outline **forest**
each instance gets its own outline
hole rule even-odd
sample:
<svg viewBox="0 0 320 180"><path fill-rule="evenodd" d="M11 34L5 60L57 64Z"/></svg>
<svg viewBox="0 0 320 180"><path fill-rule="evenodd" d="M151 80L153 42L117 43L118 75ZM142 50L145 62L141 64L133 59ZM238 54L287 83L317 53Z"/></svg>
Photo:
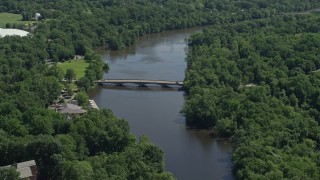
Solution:
<svg viewBox="0 0 320 180"><path fill-rule="evenodd" d="M213 128L216 134L222 137L231 137L235 147L233 158L235 176L240 179L320 179L320 172L320 77L320 15L285 15L272 18L252 21L245 21L231 24L215 25L211 28L204 30L202 34L193 35L188 41L189 46L188 53L188 69L185 82L189 95L184 111L189 125L201 128Z"/></svg>
<svg viewBox="0 0 320 180"><path fill-rule="evenodd" d="M173 175L165 170L162 150L149 142L147 137L136 138L130 132L129 124L124 120L116 118L110 110L91 110L84 116L69 120L64 116L47 108L58 97L64 84L60 82L64 75L59 67L46 64L46 59L52 59L55 63L71 60L76 55L83 55L89 64L84 77L78 81L79 90L85 92L91 87L94 80L102 78L103 73L108 67L93 50L98 47L109 49L120 49L134 44L137 37L152 33L195 26L214 25L188 40L188 69L185 80L186 88L189 95L184 111L188 125L200 128L214 128L221 137L231 137L235 147L233 158L235 176L240 179L280 178L319 179L319 123L320 113L319 70L320 66L319 53L319 15L289 15L292 13L320 7L320 2L309 0L286 0L281 2L273 0L32 0L1 0L0 5L0 12L20 14L23 21L30 21L36 12L41 14L41 19L35 22L34 28L28 27L32 34L27 37L4 37L0 39L0 167L32 159L36 160L39 171L37 179L174 179ZM0 169L0 179L18 179L18 175L10 169ZM15 24L7 24L8 28Z"/></svg>

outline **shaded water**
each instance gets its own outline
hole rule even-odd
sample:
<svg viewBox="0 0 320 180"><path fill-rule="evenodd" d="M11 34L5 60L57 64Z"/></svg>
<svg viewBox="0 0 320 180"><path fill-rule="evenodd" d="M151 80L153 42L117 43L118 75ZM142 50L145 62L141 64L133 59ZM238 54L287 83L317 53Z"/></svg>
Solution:
<svg viewBox="0 0 320 180"><path fill-rule="evenodd" d="M234 179L231 172L232 168L231 158L232 148L230 143L218 140L210 137L210 132L203 130L200 131L190 130L185 126L185 119L180 113L184 103L184 92L178 91L178 87L172 88L162 88L156 85L147 87L138 87L135 85L128 85L124 87L102 86L97 88L90 92L90 97L96 101L97 105L101 108L108 108L112 110L117 117L124 118L129 122L132 133L138 136L145 135L155 144L163 149L165 153L166 169L171 172L179 179L184 180ZM143 79L183 81L186 67L185 56L185 52L186 44L184 39L190 36L191 34L200 30L198 27L185 30L180 30L154 34L141 37L134 46L125 49L120 51L107 51L103 53L104 60L109 63L111 69L109 73L104 75L104 78L123 79Z"/></svg>

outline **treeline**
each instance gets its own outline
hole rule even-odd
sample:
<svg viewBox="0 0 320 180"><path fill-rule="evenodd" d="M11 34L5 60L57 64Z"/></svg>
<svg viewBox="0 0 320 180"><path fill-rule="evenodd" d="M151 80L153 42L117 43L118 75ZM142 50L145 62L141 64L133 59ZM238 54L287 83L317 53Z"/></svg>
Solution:
<svg viewBox="0 0 320 180"><path fill-rule="evenodd" d="M216 134L223 137L231 137L235 146L233 155L234 171L237 178L242 179L320 179L320 125L320 56L319 52L320 44L320 33L319 15L285 15L268 19L241 22L231 24L217 25L198 34L192 36L189 40L188 59L188 70L186 74L185 82L189 95L184 111L188 125L203 128L214 128Z"/></svg>
<svg viewBox="0 0 320 180"><path fill-rule="evenodd" d="M243 1L215 0L205 1L199 0L195 1L185 0L178 1L168 0L150 1L152 0L122 0L118 1L110 0L99 1L81 0L75 0L71 1L63 0L40 0L31 2L25 0L17 1L5 0L0 3L0 11L20 13L25 17L26 13L30 17L39 12L46 23L41 23L36 29L37 34L42 34L49 42L48 51L49 57L57 61L64 61L76 55L83 55L94 47L101 46L112 49L120 49L132 45L137 37L145 34L159 32L172 29L180 29L194 26L216 24L271 17L288 12L301 11L314 8L320 6L320 2L310 0L273 2L273 0L264 1L260 0L254 1L241 0Z"/></svg>
<svg viewBox="0 0 320 180"><path fill-rule="evenodd" d="M173 179L172 175L164 171L163 156L162 150L151 144L143 137L137 143L135 138L129 131L128 123L124 120L115 118L110 110L89 111L85 116L70 120L63 115L47 109L51 102L57 99L62 88L60 82L62 74L56 66L48 67L43 61L46 57L46 45L36 33L32 38L28 37L6 37L0 39L0 126L0 166L2 166L34 159L39 167L38 179L162 179ZM85 59L90 62L86 77L94 79L101 78L103 65L102 61L93 54L87 54ZM0 168L0 179L18 179L18 175L14 170Z"/></svg>
<svg viewBox="0 0 320 180"><path fill-rule="evenodd" d="M70 120L64 116L46 108L60 95L62 87L60 81L64 75L62 71L54 65L50 67L44 61L50 59L57 61L73 59L75 54L84 54L89 66L83 78L79 82L80 89L87 90L92 84L92 80L102 79L103 71L109 69L92 50L91 41L78 43L72 39L72 33L69 34L69 29L64 29L54 26L54 22L59 22L58 19L48 19L44 22L38 23L36 31L27 37L8 37L0 38L0 135L0 166L4 166L33 159L36 161L39 172L38 179L173 179L172 175L164 170L163 153L161 149L151 144L143 137L137 141L129 131L128 123L121 119L117 119L109 110L89 111L85 116ZM12 169L0 168L0 179L18 179L18 174ZM81 37L74 37L74 39L81 41ZM36 5L31 2L27 5ZM88 47L83 45L89 43ZM1 1L2 5L6 1ZM44 1L38 1L44 4Z"/></svg>
<svg viewBox="0 0 320 180"><path fill-rule="evenodd" d="M87 90L94 79L99 79L107 68L100 58L94 55L92 48L99 46L114 49L118 49L133 44L136 38L147 33L159 32L170 29L183 28L199 25L220 24L245 20L270 17L287 12L309 9L319 6L319 2L310 0L290 1L237 1L219 0L215 1L159 0L102 0L98 1L84 0L18 0L1 0L0 5L0 12L21 13L26 21L38 11L43 19L37 23L33 33L28 37L5 37L0 40L0 166L16 163L26 160L35 159L39 169L39 179L172 179L172 175L164 171L163 162L163 152L143 138L137 142L129 132L128 122L116 119L109 110L91 111L83 117L71 121L47 108L58 96L62 87L59 81L63 76L60 69L55 66L49 67L44 61L52 58L55 62L73 59L75 55L83 55L90 64L85 76L78 83L81 89ZM201 39L202 35L195 37L190 43L196 49L189 53L189 64L191 68L187 75L186 82L191 95L186 108L194 106L193 111L186 111L188 120L200 118L209 123L200 123L202 127L217 125L220 133L228 136L238 133L240 137L251 137L238 143L251 143L250 138L255 138L254 133L240 130L249 127L256 131L260 128L259 123L275 123L271 120L267 122L249 123L257 119L247 109L254 111L263 110L257 107L255 101L259 101L264 108L279 113L276 105L283 107L283 119L289 128L287 133L295 132L294 137L301 138L301 147L305 148L301 153L309 153L312 158L316 159L315 151L309 151L315 144L316 125L313 118L318 117L317 102L311 95L316 97L313 86L316 82L317 73L310 73L314 69L319 68L314 50L317 38L316 34L307 34L311 40L311 46L299 46L306 44L303 40L305 29L313 27L319 30L317 20L310 20L313 24L305 23L308 19L297 20L288 18L289 22L293 22L292 26L268 23L275 35L280 26L283 34L291 29L296 31L295 41L287 41L289 50L293 46L301 50L300 59L292 60L293 65L306 58L303 49L309 50L314 63L289 72L300 74L296 79L288 81L275 81L274 87L267 81L275 73L264 69L270 66L277 66L272 63L265 63L264 58L260 58L261 66L257 66L254 61L259 54L254 55L255 47L246 39L252 30L250 26L260 27L254 24L247 23L250 28L244 28L243 36L236 36L238 29L231 30L224 40L212 35ZM294 153L298 153L292 144L297 143L291 136L279 135L277 140L281 145ZM253 54L250 62L245 59L241 68L233 61L229 60L223 55L227 54L236 59L249 58L249 53ZM241 169L242 165L257 161L240 162L251 148L238 154L237 169ZM315 162L302 155L301 161L308 161L310 166L304 166L312 176L316 169L312 169ZM247 88L237 88L250 82L260 84L256 93ZM5 179L9 173L14 180L18 175L2 169L0 169L0 179ZM243 108L236 99L226 97L237 97L241 93L243 101L248 100L248 105ZM283 153L283 159L292 157L275 148L271 153L275 157ZM226 100L230 111L218 111L214 106L224 105ZM216 56L225 57L221 62L214 64L211 57L213 51ZM245 115L236 115L236 123L232 109L242 108ZM211 40L218 44L214 49L202 44ZM296 118L295 113L304 117L291 121L286 121L289 114ZM230 74L224 76L215 73L225 73L224 68L230 68ZM220 91L211 90L212 83L221 87ZM249 63L248 75L243 76L242 70L246 67ZM275 77L286 77L287 73L279 71ZM229 118L220 119L221 112L230 114ZM288 96L287 91L291 93L290 108L286 100ZM301 85L293 90L288 82ZM305 83L311 83L310 89L304 91ZM212 94L227 98L214 100ZM266 43L262 35L260 43L263 48ZM196 63L206 62L201 70ZM199 52L203 52L202 56L193 59ZM198 99L204 102L197 108ZM235 47L230 46L234 36ZM267 117L274 114L263 111ZM302 126L301 131L296 130L295 126ZM219 66L219 71L209 68ZM207 33L219 33L209 29ZM303 96L296 94L300 91L304 92ZM242 166L246 168L255 168L256 166ZM300 69L309 73L310 74L300 73ZM251 153L262 153L265 151L255 151ZM229 87L227 93L223 87ZM309 100L314 100L313 104L309 104ZM283 162L285 168L290 166ZM223 44L225 48L217 48ZM275 101L269 100L271 95ZM296 173L305 171L299 169ZM210 87L204 89L202 85ZM247 99L246 92L251 99ZM296 174L288 170L289 174ZM221 28L221 32L227 32ZM238 28L242 27L241 22Z"/></svg>
<svg viewBox="0 0 320 180"><path fill-rule="evenodd" d="M36 160L38 168L38 179L143 179L173 179L172 175L164 171L163 158L163 151L150 143L144 136L137 143L134 136L129 133L129 127L127 121L115 118L110 110L103 110L99 111L95 110L89 111L85 116L76 118L72 121L68 121L61 115L49 110L34 108L19 115L1 120L1 124L5 121L12 128L16 128L9 131L0 130L0 153L1 165L7 165L16 162L20 162L32 159ZM8 177L7 172L0 173L1 179L19 179L15 176ZM20 118L24 121L14 127L14 120Z"/></svg>

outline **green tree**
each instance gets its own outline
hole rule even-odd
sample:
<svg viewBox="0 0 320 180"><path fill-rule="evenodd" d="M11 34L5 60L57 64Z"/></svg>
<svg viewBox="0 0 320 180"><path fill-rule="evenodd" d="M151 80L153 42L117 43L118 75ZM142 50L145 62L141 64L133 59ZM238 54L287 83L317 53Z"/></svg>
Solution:
<svg viewBox="0 0 320 180"><path fill-rule="evenodd" d="M78 87L86 92L90 89L91 85L90 79L89 79L86 77L82 77L77 83Z"/></svg>
<svg viewBox="0 0 320 180"><path fill-rule="evenodd" d="M70 84L75 77L76 79L76 75L74 70L72 69L67 69L65 76L65 77L68 81Z"/></svg>
<svg viewBox="0 0 320 180"><path fill-rule="evenodd" d="M68 95L71 96L74 94L72 89L70 85L68 84L66 84L65 87Z"/></svg>
<svg viewBox="0 0 320 180"><path fill-rule="evenodd" d="M5 168L0 168L0 179L7 180L17 180L21 179L19 177L19 171L18 173L14 167L3 167Z"/></svg>
<svg viewBox="0 0 320 180"><path fill-rule="evenodd" d="M28 158L32 159L36 159L35 160L39 169L38 178L43 179L47 179L55 174L55 169L58 164L56 164L55 157L56 154L60 154L62 152L63 148L60 142L53 137L54 136L44 135L40 135L35 137L34 138L31 142L27 144L25 148Z"/></svg>
<svg viewBox="0 0 320 180"><path fill-rule="evenodd" d="M6 28L12 28L12 25L10 23L6 23Z"/></svg>
<svg viewBox="0 0 320 180"><path fill-rule="evenodd" d="M55 77L59 80L62 80L65 75L62 69L57 66L51 66L48 71L48 75L50 76L54 76Z"/></svg>
<svg viewBox="0 0 320 180"><path fill-rule="evenodd" d="M89 103L89 99L88 95L84 92L78 92L75 98L78 102L80 106L87 106Z"/></svg>
<svg viewBox="0 0 320 180"><path fill-rule="evenodd" d="M67 180L83 180L92 179L93 174L93 170L91 165L89 162L85 161L72 161L70 162L65 162L63 165L63 172L62 179Z"/></svg>

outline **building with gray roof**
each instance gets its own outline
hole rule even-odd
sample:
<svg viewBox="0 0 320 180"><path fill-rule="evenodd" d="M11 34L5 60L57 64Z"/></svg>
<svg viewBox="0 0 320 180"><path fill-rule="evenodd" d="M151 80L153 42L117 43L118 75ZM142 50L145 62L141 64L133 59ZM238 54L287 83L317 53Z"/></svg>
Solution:
<svg viewBox="0 0 320 180"><path fill-rule="evenodd" d="M17 172L19 172L19 178L21 179L36 180L37 178L37 168L35 160L29 160L31 161L27 161L15 164L16 165L10 165L2 167L0 168L4 168L15 167Z"/></svg>
<svg viewBox="0 0 320 180"><path fill-rule="evenodd" d="M37 170L37 168L35 160L31 160L29 161L18 163L16 165L17 171L21 174L18 176L22 179L25 179L36 180Z"/></svg>
<svg viewBox="0 0 320 180"><path fill-rule="evenodd" d="M73 116L78 115L82 115L87 112L84 110L79 106L72 104L67 103L66 105L58 110L58 112L65 114L66 114Z"/></svg>

